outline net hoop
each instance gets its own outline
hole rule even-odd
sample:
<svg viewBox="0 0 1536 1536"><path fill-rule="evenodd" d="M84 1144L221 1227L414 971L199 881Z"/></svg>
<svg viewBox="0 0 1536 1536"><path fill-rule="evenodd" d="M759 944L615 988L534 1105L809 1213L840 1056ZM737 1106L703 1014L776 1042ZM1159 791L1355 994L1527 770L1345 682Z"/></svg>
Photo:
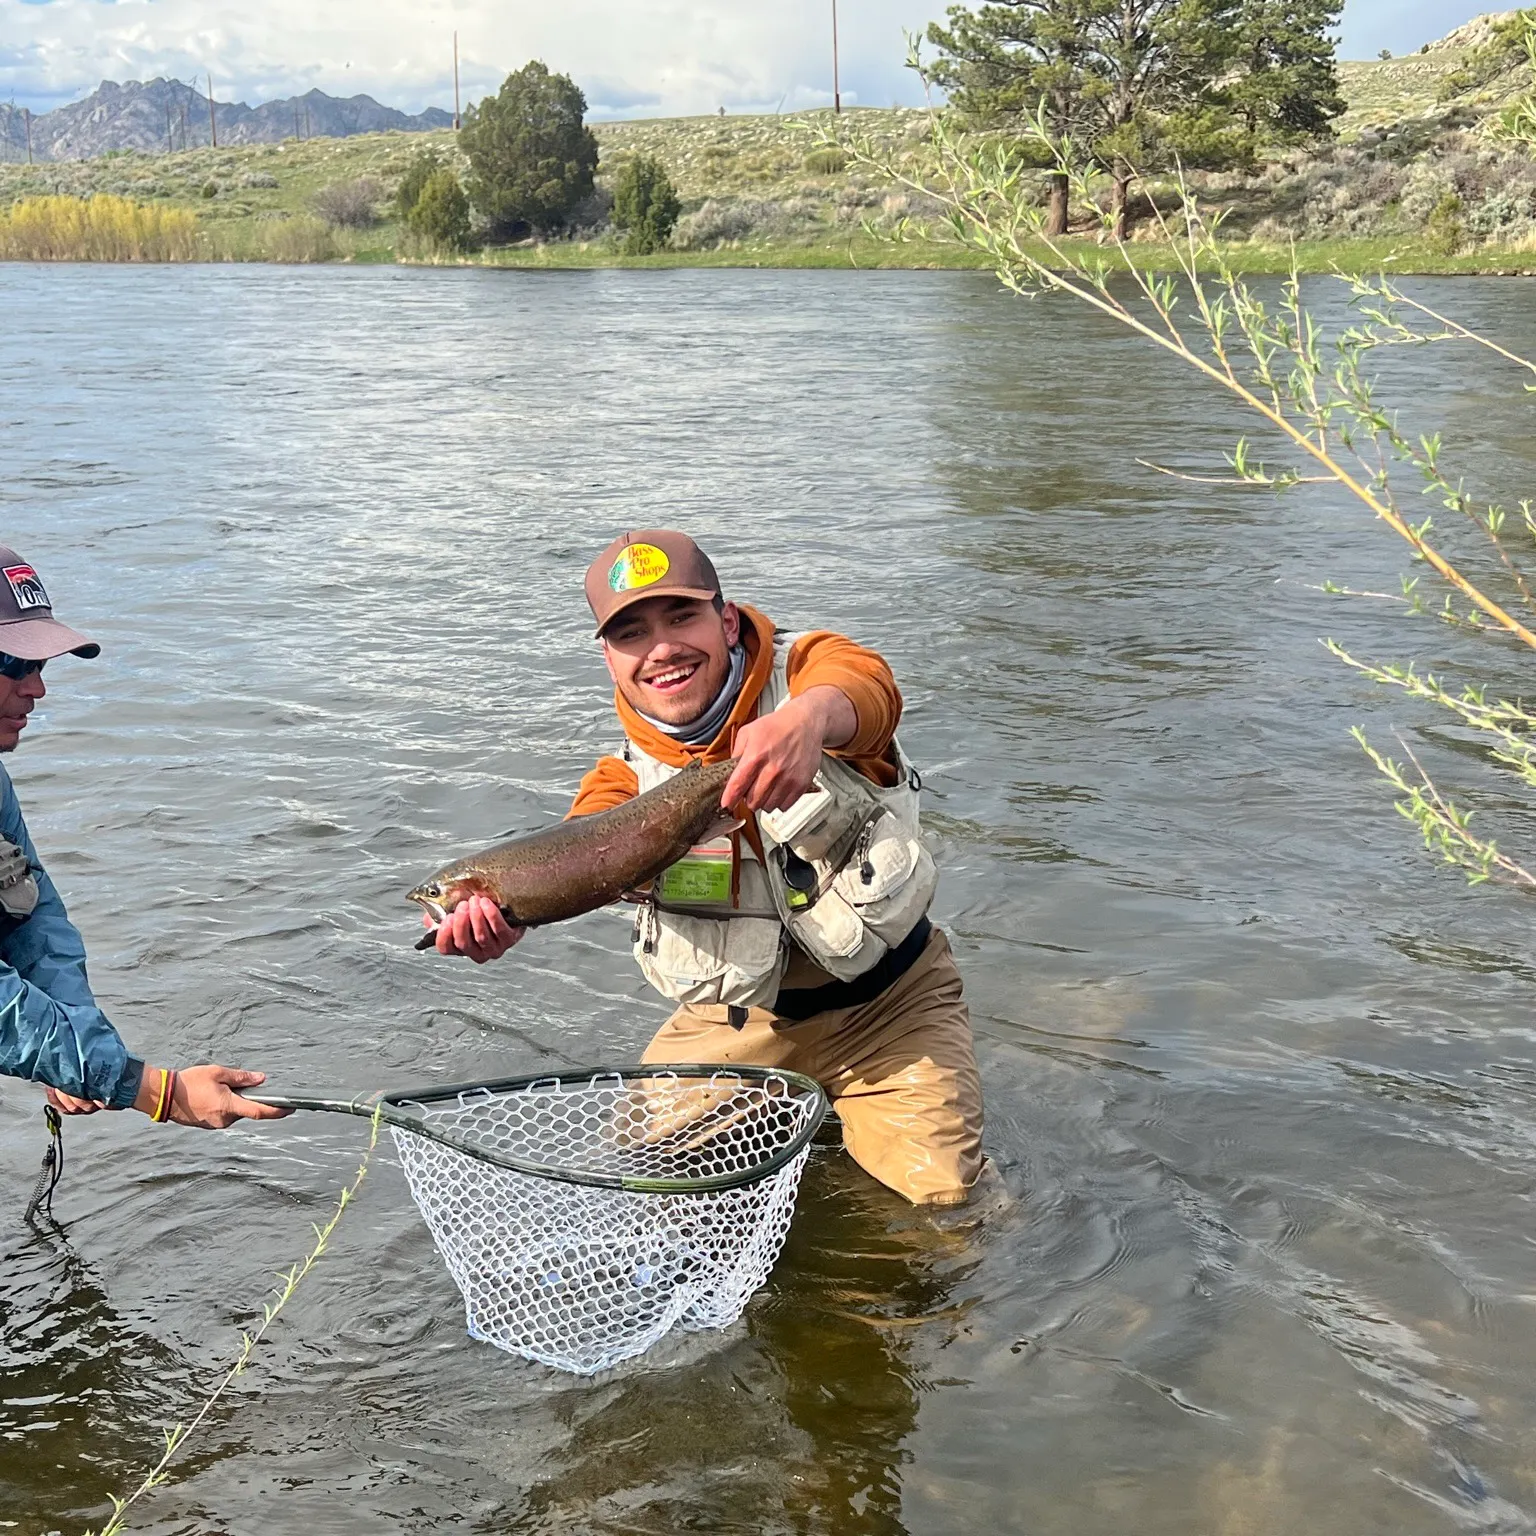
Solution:
<svg viewBox="0 0 1536 1536"><path fill-rule="evenodd" d="M790 1164L806 1150L829 1110L826 1092L816 1080L794 1071L743 1064L658 1063L638 1066L584 1067L563 1072L545 1072L423 1089L419 1087L374 1093L344 1100L269 1094L247 1094L254 1101L285 1108L349 1114L379 1119L393 1129L411 1133L507 1171L556 1182L640 1194L703 1194L740 1188L767 1179ZM747 1168L699 1178L625 1175L555 1165L504 1153L430 1124L426 1112L450 1103L469 1108L476 1100L516 1092L609 1080L627 1082L694 1078L711 1085L737 1083L782 1084L784 1089L813 1104L796 1133L772 1154Z"/></svg>

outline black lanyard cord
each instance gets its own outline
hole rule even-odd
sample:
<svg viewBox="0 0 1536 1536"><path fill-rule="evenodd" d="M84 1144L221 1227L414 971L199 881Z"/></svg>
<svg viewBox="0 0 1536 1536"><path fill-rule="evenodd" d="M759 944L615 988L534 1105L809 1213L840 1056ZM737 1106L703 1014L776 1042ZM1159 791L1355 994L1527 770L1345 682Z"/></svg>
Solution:
<svg viewBox="0 0 1536 1536"><path fill-rule="evenodd" d="M64 1152L59 1111L50 1103L44 1106L45 1121L50 1138L43 1155L41 1170L37 1182L25 1211L24 1220L31 1223L40 1210L51 1220L53 1194L61 1179L64 1163Z"/></svg>

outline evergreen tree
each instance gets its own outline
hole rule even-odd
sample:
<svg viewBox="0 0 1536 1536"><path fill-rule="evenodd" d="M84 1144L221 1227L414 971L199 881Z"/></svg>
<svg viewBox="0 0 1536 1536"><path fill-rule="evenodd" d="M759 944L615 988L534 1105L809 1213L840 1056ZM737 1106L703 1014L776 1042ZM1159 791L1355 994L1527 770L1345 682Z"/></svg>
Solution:
<svg viewBox="0 0 1536 1536"><path fill-rule="evenodd" d="M467 109L458 141L472 168L468 192L493 238L515 238L529 231L545 232L563 228L575 206L591 195L599 155L595 135L584 125L585 97L567 76L551 73L542 62L535 61L507 77L497 95Z"/></svg>
<svg viewBox="0 0 1536 1536"><path fill-rule="evenodd" d="M641 155L625 165L615 184L613 215L615 224L626 232L625 251L630 254L648 254L666 247L681 210L680 200L664 168L657 159Z"/></svg>
<svg viewBox="0 0 1536 1536"><path fill-rule="evenodd" d="M411 232L439 249L458 250L468 245L470 230L470 208L469 201L454 170L445 167L434 172L428 177L407 217L407 226Z"/></svg>
<svg viewBox="0 0 1536 1536"><path fill-rule="evenodd" d="M1072 138L1111 173L1113 214L1118 237L1127 232L1129 185L1136 171L1158 168L1175 155L1193 165L1230 161L1237 149L1220 82L1228 69L1239 12L1246 0L993 0L975 12L953 5L947 26L931 25L928 36L941 54L934 78L951 89L954 105L979 124L1005 125L1010 117L1043 111L1050 132L1059 139ZM1052 174L1047 231L1058 235L1066 230L1066 177Z"/></svg>
<svg viewBox="0 0 1536 1536"><path fill-rule="evenodd" d="M397 216L403 221L407 220L428 180L444 166L444 160L435 148L428 147L415 154L407 165L395 192L395 205Z"/></svg>
<svg viewBox="0 0 1536 1536"><path fill-rule="evenodd" d="M999 0L972 11L959 4L949 8L949 27L931 23L926 36L940 52L932 73L937 83L948 88L951 104L978 127L1003 127L1021 115L1033 116L1043 108L1051 131L1056 138L1077 137L1086 129L1099 83L1091 68L1087 26L1107 9L1106 0ZM1067 230L1068 186L1065 174L1051 173L1046 231L1058 236Z"/></svg>
<svg viewBox="0 0 1536 1536"><path fill-rule="evenodd" d="M1228 101L1244 122L1250 145L1264 138L1286 142L1330 136L1332 120L1346 110L1335 65L1335 41L1329 32L1339 23L1343 0L1243 0L1233 43L1233 74L1227 89Z"/></svg>

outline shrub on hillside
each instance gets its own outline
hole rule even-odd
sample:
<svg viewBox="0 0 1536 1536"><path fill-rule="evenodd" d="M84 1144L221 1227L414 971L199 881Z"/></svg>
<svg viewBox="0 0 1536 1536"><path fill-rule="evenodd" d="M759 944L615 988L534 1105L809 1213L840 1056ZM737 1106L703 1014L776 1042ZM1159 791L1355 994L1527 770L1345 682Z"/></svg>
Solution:
<svg viewBox="0 0 1536 1536"><path fill-rule="evenodd" d="M468 109L458 141L472 168L468 194L493 238L512 239L530 232L551 232L567 227L574 209L592 193L598 158L597 140L585 123L586 98L567 76L552 73L536 60L508 77L497 94Z"/></svg>
<svg viewBox="0 0 1536 1536"><path fill-rule="evenodd" d="M470 240L470 204L454 170L445 167L434 172L428 177L406 219L409 231L433 248L441 250L462 250Z"/></svg>
<svg viewBox="0 0 1536 1536"><path fill-rule="evenodd" d="M699 209L679 220L674 233L674 245L683 250L712 249L748 237L762 220L767 204L754 201L729 201L709 199Z"/></svg>
<svg viewBox="0 0 1536 1536"><path fill-rule="evenodd" d="M395 215L402 221L407 221L429 179L445 167L445 161L436 149L428 147L415 154L407 164L396 189L394 200Z"/></svg>
<svg viewBox="0 0 1536 1536"><path fill-rule="evenodd" d="M803 165L805 170L816 175L832 175L841 173L847 168L848 158L844 151L835 147L823 147L812 150L804 158Z"/></svg>
<svg viewBox="0 0 1536 1536"><path fill-rule="evenodd" d="M377 222L379 205L384 195L382 184L372 176L360 177L331 183L319 189L312 199L313 212L327 225L339 228L365 228Z"/></svg>
<svg viewBox="0 0 1536 1536"><path fill-rule="evenodd" d="M613 222L626 233L625 250L628 254L649 254L663 249L670 239L682 208L676 190L661 163L650 156L637 156L624 166L614 187Z"/></svg>
<svg viewBox="0 0 1536 1536"><path fill-rule="evenodd" d="M710 199L694 212L679 220L673 238L673 245L684 250L712 249L748 238L763 240L797 240L826 229L824 202L820 199L793 198L780 201L748 199L730 200Z"/></svg>

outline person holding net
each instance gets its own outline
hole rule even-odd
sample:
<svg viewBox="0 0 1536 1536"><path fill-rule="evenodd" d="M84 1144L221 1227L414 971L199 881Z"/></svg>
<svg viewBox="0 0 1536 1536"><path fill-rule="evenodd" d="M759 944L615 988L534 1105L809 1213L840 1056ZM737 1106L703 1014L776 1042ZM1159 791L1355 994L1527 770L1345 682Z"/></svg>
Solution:
<svg viewBox="0 0 1536 1536"><path fill-rule="evenodd" d="M0 1073L43 1083L52 1108L64 1114L90 1114L102 1109L136 1109L156 1120L206 1128L225 1128L240 1119L275 1118L288 1111L246 1100L236 1090L263 1084L265 1075L211 1064L176 1070L149 1065L131 1053L95 1001L86 973L84 945L32 843L9 775L0 767ZM0 753L15 751L33 709L46 693L42 674L46 662L67 653L94 659L101 646L54 618L49 597L34 569L13 550L0 546Z"/></svg>
<svg viewBox="0 0 1536 1536"><path fill-rule="evenodd" d="M644 529L615 539L588 568L585 587L625 736L619 756L605 757L582 779L571 816L611 809L693 763L738 762L721 800L742 818L738 828L691 850L646 891L635 925L634 955L650 984L678 1006L644 1053L646 1064L713 1062L793 1070L820 1081L838 1110L848 1151L869 1173L916 1205L949 1206L965 1203L982 1170L982 1098L963 986L946 937L928 918L937 876L918 827L918 779L895 740L902 699L888 665L876 653L828 631L788 636L755 608L725 601L713 563L687 534ZM436 930L436 948L483 963L499 957L523 937L492 900L476 895L455 908Z"/></svg>

